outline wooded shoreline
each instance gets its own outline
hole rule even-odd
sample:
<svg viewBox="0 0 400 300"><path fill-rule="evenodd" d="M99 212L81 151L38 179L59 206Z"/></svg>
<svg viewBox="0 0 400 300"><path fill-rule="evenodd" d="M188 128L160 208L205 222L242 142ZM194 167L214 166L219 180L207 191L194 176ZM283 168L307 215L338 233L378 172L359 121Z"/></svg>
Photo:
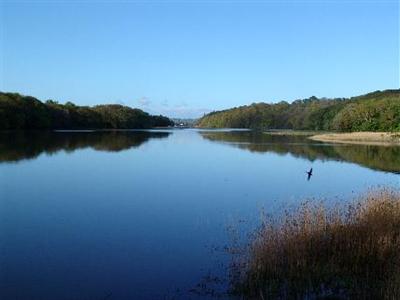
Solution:
<svg viewBox="0 0 400 300"><path fill-rule="evenodd" d="M47 130L51 129L66 130L71 129L75 130L88 129L144 129L173 126L174 122L167 117L160 115L152 115L140 109L118 104L107 104L91 106L80 106L70 102L63 104L50 99L44 102L30 96L26 96L16 93L6 93L0 92L0 130Z"/></svg>
<svg viewBox="0 0 400 300"><path fill-rule="evenodd" d="M283 101L271 103L260 102L224 110L211 112L198 120L197 126L201 128L243 128L263 130L283 129L315 131L351 132L360 131L372 131L376 132L381 131L387 132L400 131L400 89L392 89L394 90L377 91L356 97L346 98L320 98L313 96L306 99L301 99L290 102Z"/></svg>

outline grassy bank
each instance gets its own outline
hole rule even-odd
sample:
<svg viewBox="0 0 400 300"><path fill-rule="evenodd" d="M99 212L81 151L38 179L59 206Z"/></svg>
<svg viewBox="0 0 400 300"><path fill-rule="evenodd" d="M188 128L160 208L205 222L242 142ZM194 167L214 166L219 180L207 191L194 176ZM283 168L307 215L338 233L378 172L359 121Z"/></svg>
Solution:
<svg viewBox="0 0 400 300"><path fill-rule="evenodd" d="M378 132L353 132L351 133L331 133L319 134L311 136L310 139L318 141L330 142L343 143L364 144L385 145L391 145L396 144L400 145L400 133Z"/></svg>
<svg viewBox="0 0 400 300"><path fill-rule="evenodd" d="M333 299L400 299L400 192L388 189L373 191L346 205L330 206L306 202L293 211L286 213L279 221L267 219L256 233L246 255L232 265L232 291L248 299L320 299L324 297L336 297Z"/></svg>

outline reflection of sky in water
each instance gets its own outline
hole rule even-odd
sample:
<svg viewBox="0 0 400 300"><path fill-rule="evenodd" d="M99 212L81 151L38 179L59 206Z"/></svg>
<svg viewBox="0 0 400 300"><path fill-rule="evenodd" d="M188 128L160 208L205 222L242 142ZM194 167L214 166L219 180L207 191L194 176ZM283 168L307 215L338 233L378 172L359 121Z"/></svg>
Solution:
<svg viewBox="0 0 400 300"><path fill-rule="evenodd" d="M86 146L72 152L59 151L51 155L40 155L35 159L0 164L0 233L1 249L0 290L5 299L17 298L22 299L103 299L110 294L109 299L154 299L166 294L179 296L183 299L196 299L195 295L181 292L194 287L209 270L218 270L219 257L208 249L212 246L224 246L227 242L226 226L242 219L255 223L262 208L270 212L309 197L344 198L372 186L387 185L400 186L399 175L377 171L352 163L327 159L311 161L291 153L248 151L229 144L208 140L194 130L178 130L164 138L148 138L145 142L118 152L98 151ZM304 172L313 166L314 175L308 183Z"/></svg>

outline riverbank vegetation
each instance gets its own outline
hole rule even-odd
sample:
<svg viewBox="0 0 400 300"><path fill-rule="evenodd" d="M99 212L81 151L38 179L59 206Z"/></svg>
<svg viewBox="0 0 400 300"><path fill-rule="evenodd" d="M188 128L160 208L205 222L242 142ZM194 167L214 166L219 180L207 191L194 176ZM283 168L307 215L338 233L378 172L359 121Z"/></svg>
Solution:
<svg viewBox="0 0 400 300"><path fill-rule="evenodd" d="M399 299L400 295L400 192L388 189L371 191L350 204L331 206L320 203L305 202L296 209L285 214L279 221L267 217L255 235L246 254L232 265L232 291L249 299L314 299L320 297L332 297L336 299Z"/></svg>
<svg viewBox="0 0 400 300"><path fill-rule="evenodd" d="M21 95L16 93L4 93L0 92L0 130L19 129L137 129L172 126L173 122L169 118L162 116L153 116L139 109L116 104L104 105L99 105L91 107L87 106L78 106L70 102L65 104L61 104L53 100L49 100L44 103L34 97Z"/></svg>
<svg viewBox="0 0 400 300"><path fill-rule="evenodd" d="M332 99L312 97L290 103L283 101L274 104L260 103L254 103L250 105L232 108L227 110L211 112L203 117L198 121L197 126L204 128L237 128L268 129L281 129L331 131L400 131L400 89L392 90L378 91L357 97L347 98L336 98Z"/></svg>

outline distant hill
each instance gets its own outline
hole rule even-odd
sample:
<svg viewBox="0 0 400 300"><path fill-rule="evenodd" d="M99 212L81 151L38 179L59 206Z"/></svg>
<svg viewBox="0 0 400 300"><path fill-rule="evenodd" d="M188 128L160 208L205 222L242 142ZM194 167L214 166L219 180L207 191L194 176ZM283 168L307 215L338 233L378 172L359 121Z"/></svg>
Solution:
<svg viewBox="0 0 400 300"><path fill-rule="evenodd" d="M139 109L129 107L115 104L105 105L99 105L91 107L87 106L78 106L70 102L65 104L61 104L53 100L49 100L44 103L34 97L21 95L16 93L6 93L0 92L0 130L17 129L140 129L156 127L164 127L174 125L173 121L166 117L162 116L153 116Z"/></svg>
<svg viewBox="0 0 400 300"><path fill-rule="evenodd" d="M172 118L172 119L176 126L195 127L193 126L197 123L198 119L182 118Z"/></svg>
<svg viewBox="0 0 400 300"><path fill-rule="evenodd" d="M225 110L212 112L199 119L196 126L206 128L238 128L271 129L316 130L351 131L400 131L400 89L377 91L365 95L349 98L336 98L332 99L312 97L306 99L294 101L290 103L283 101L275 104L257 103Z"/></svg>

